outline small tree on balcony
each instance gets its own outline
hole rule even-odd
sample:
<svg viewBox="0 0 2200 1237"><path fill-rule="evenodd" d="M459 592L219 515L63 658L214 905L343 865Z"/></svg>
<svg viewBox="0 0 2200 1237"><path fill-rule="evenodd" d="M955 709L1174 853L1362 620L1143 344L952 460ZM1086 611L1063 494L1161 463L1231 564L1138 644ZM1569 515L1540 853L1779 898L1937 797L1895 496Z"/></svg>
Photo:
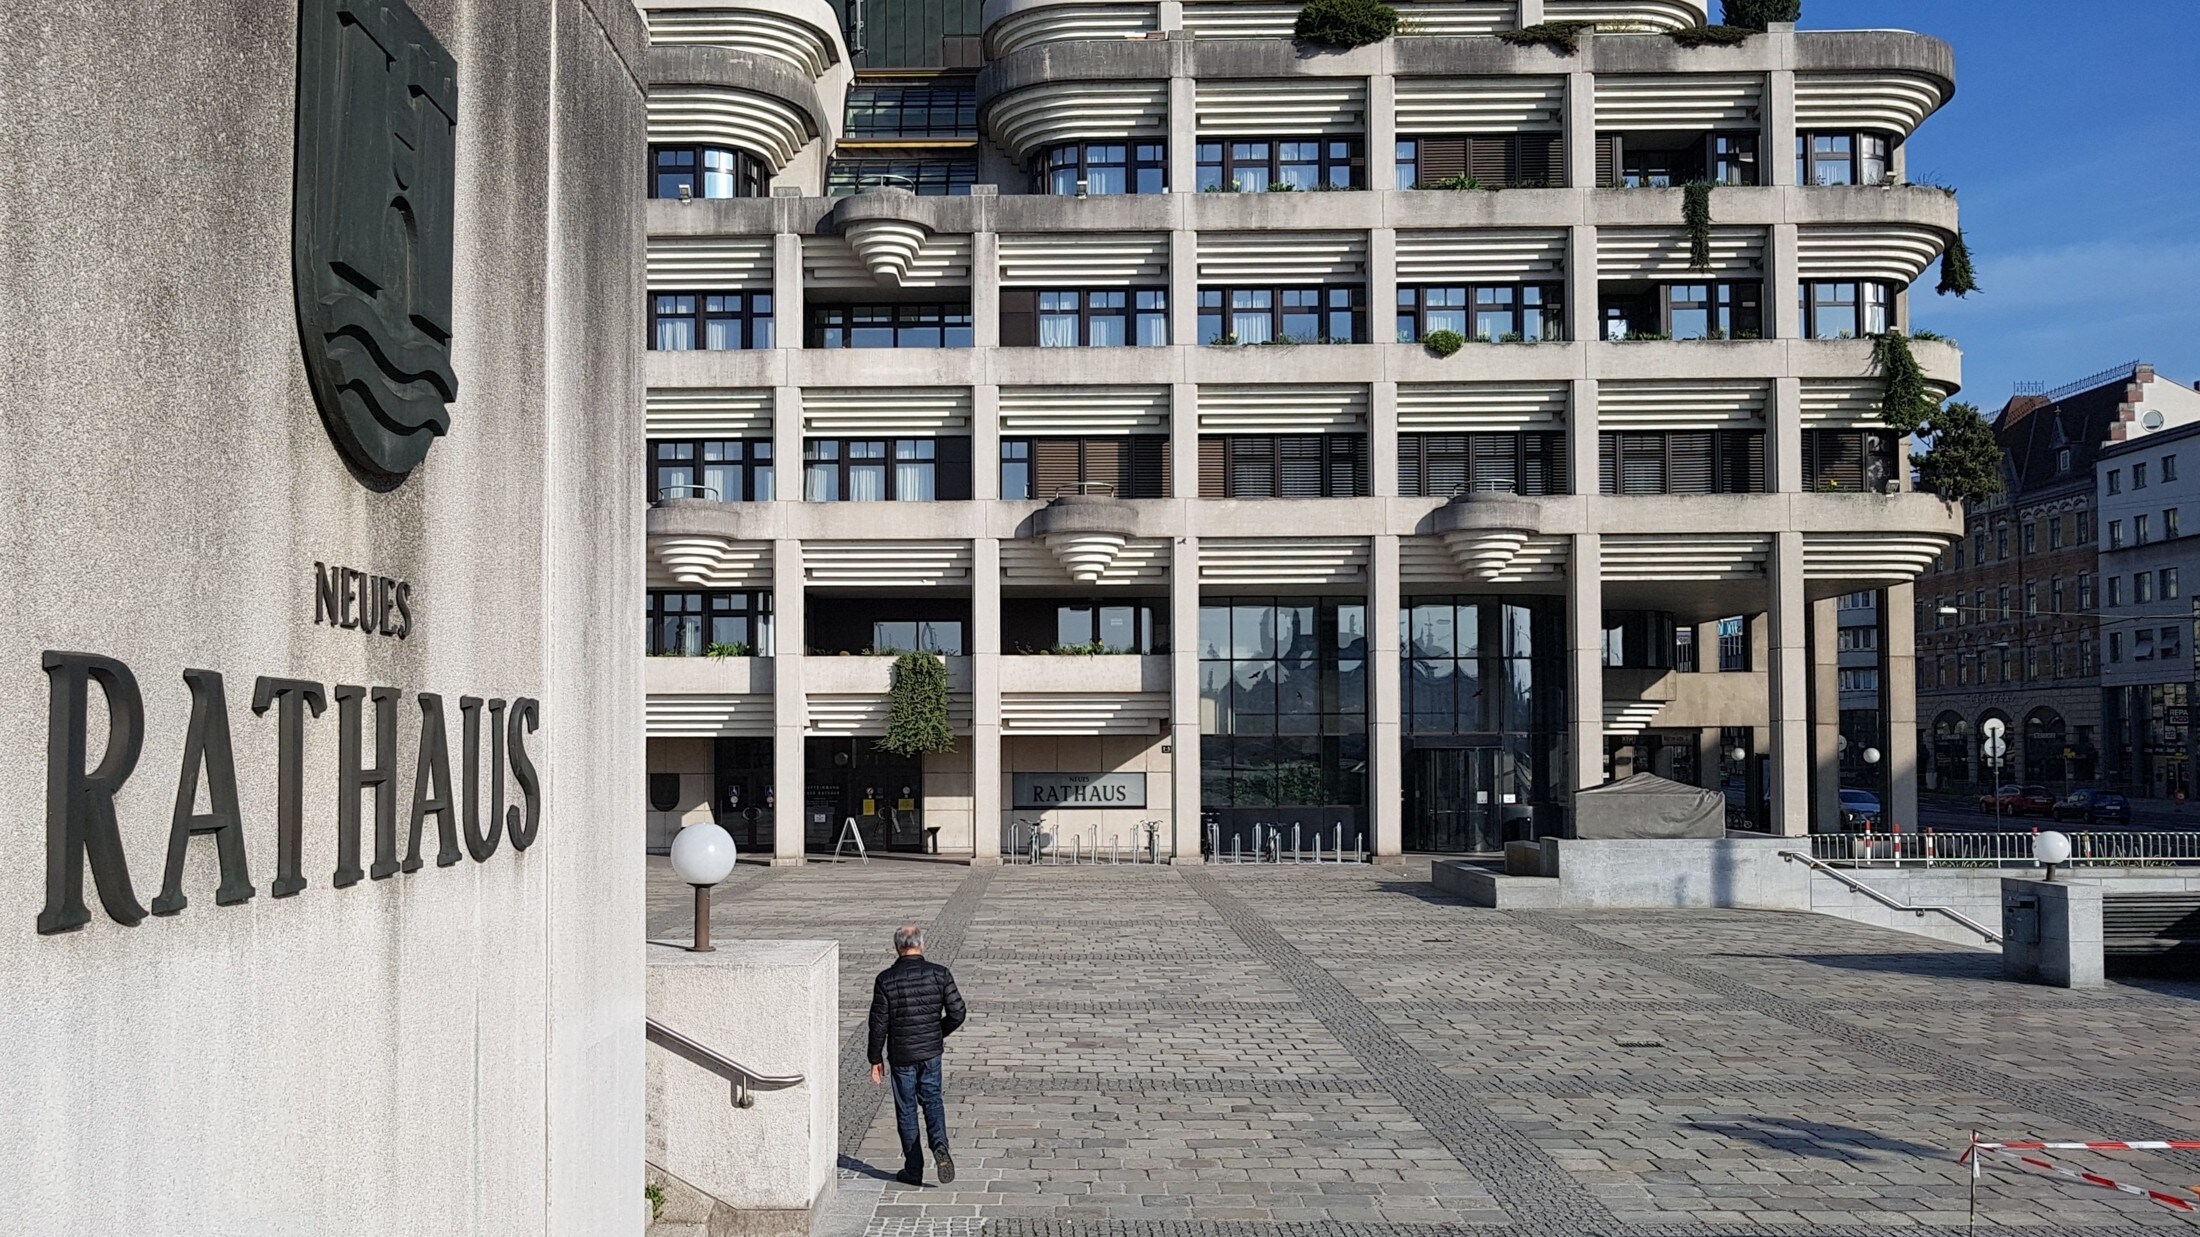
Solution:
<svg viewBox="0 0 2200 1237"><path fill-rule="evenodd" d="M915 652L901 654L894 664L885 736L876 744L880 749L904 757L951 751L954 745L948 710L948 674L944 661L933 653Z"/></svg>
<svg viewBox="0 0 2200 1237"><path fill-rule="evenodd" d="M1711 238L1712 220L1710 202L1713 184L1705 180L1690 181L1684 186L1683 221L1687 232L1690 248L1689 267L1697 271L1710 271L1713 265Z"/></svg>
<svg viewBox="0 0 2200 1237"><path fill-rule="evenodd" d="M1929 450L1911 456L1923 487L1948 501L1976 505L2004 491L2005 455L1991 427L1974 405L1953 401L1933 413L1924 428L1930 437Z"/></svg>
<svg viewBox="0 0 2200 1237"><path fill-rule="evenodd" d="M1764 32L1772 22L1796 22L1800 20L1803 0L1723 0L1723 25Z"/></svg>
<svg viewBox="0 0 2200 1237"><path fill-rule="evenodd" d="M1903 436L1917 435L1935 411L1937 402L1911 349L1909 339L1899 331L1890 330L1874 337L1873 362L1885 383L1881 408L1883 421L1892 429Z"/></svg>
<svg viewBox="0 0 2200 1237"><path fill-rule="evenodd" d="M1955 294L1960 298L1978 290L1971 258L1964 235L1960 229L1943 254L1937 293L1941 295Z"/></svg>
<svg viewBox="0 0 2200 1237"><path fill-rule="evenodd" d="M1320 46L1338 49L1349 49L1379 42L1392 36L1397 31L1399 16L1395 9L1376 0L1308 0L1296 19L1294 34L1300 40Z"/></svg>

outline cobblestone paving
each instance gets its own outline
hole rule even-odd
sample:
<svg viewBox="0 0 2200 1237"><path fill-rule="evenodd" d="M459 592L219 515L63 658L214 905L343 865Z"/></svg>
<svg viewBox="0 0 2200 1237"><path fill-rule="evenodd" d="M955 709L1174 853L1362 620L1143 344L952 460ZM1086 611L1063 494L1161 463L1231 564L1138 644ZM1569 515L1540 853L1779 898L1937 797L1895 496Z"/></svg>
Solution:
<svg viewBox="0 0 2200 1237"><path fill-rule="evenodd" d="M2200 1132L2200 984L2150 983L2077 994L2002 983L1996 956L1828 918L1764 913L1501 912L1465 907L1429 890L1425 867L1257 869L971 868L884 861L787 869L742 868L717 902L719 937L830 938L842 942L842 1193L820 1231L921 1237L1297 1237L1609 1234L1618 1237L1777 1233L2119 1233L2200 1228L2144 1199L1991 1167L1979 1191L1979 1226L1968 1229L1968 1178L1952 1155L1975 1128L2003 1138L2191 1137ZM947 1088L959 1177L952 1186L911 1189L889 1179L900 1158L890 1103L868 1081L861 1020L892 927L926 922L934 956L953 964L974 1016L949 1049ZM2132 1154L2070 1162L2168 1189L2200 1184L2200 1157ZM653 860L652 928L684 936L688 894Z"/></svg>

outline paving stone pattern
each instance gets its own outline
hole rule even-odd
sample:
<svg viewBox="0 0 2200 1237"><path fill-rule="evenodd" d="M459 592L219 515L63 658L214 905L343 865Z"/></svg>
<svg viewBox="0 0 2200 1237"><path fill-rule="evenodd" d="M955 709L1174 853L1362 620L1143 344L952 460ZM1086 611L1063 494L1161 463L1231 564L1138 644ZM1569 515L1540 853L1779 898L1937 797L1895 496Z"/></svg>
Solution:
<svg viewBox="0 0 2200 1237"><path fill-rule="evenodd" d="M1953 1157L1973 1128L2006 1138L2194 1137L2200 1119L2200 984L2151 982L2080 994L2005 983L1994 955L1822 917L1742 912L1502 912L1466 907L1429 890L1425 868L980 868L886 861L739 871L716 905L717 936L837 940L842 943L842 1188L818 1223L819 1237L1259 1237L1828 1234L2098 1234L2200 1230L2200 1224L2143 1199L1991 1166L1980 1188L1978 1227L1968 1228L1969 1177ZM862 1020L893 926L925 922L933 955L953 965L974 1016L950 1044L946 1086L959 1180L918 1190L890 1180L900 1156L890 1102L868 1079ZM2073 1165L2173 1189L2200 1184L2200 1156L2065 1156ZM684 940L688 892L652 860L652 928Z"/></svg>

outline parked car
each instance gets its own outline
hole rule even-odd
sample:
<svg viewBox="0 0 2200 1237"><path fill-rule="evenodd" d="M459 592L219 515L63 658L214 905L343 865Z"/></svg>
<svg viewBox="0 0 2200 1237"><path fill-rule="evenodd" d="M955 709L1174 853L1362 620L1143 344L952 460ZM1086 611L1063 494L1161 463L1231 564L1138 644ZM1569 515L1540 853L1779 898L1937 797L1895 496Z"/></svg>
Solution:
<svg viewBox="0 0 2200 1237"><path fill-rule="evenodd" d="M2130 824L2132 819L2130 803L2124 795L2096 789L2080 789L2053 805L2051 812L2056 822L2079 822L2091 824Z"/></svg>
<svg viewBox="0 0 2200 1237"><path fill-rule="evenodd" d="M1844 829L1878 829L1882 822L1882 806L1877 796L1869 791L1842 787L1839 791L1840 807L1840 820Z"/></svg>
<svg viewBox="0 0 2200 1237"><path fill-rule="evenodd" d="M2024 786L2020 797L2018 815L2051 816L2057 798L2047 786L2034 784Z"/></svg>
<svg viewBox="0 0 2200 1237"><path fill-rule="evenodd" d="M2026 815L2047 816L2052 813L2056 800L2046 786L2037 784L2027 785L2008 784L1981 796L1978 801L1978 811L1982 814L1998 814L2008 816L2022 816Z"/></svg>

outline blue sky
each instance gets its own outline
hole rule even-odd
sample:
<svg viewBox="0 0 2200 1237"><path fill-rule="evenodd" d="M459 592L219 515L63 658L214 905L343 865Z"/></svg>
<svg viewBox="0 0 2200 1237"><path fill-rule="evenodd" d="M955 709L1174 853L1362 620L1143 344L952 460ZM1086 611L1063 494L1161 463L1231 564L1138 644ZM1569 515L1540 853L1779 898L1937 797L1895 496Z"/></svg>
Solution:
<svg viewBox="0 0 2200 1237"><path fill-rule="evenodd" d="M1907 28L1940 37L1956 49L1958 85L1955 100L1927 121L1908 147L1909 173L1954 185L1982 291L1963 300L1933 295L1938 266L1928 270L1913 299L1913 323L1954 337L1966 353L1964 398L1991 413L2005 401L2015 380L2040 380L2053 387L2133 359L2152 362L2163 375L2190 386L2200 379L2200 73L2200 0L1805 0L1803 29Z"/></svg>

